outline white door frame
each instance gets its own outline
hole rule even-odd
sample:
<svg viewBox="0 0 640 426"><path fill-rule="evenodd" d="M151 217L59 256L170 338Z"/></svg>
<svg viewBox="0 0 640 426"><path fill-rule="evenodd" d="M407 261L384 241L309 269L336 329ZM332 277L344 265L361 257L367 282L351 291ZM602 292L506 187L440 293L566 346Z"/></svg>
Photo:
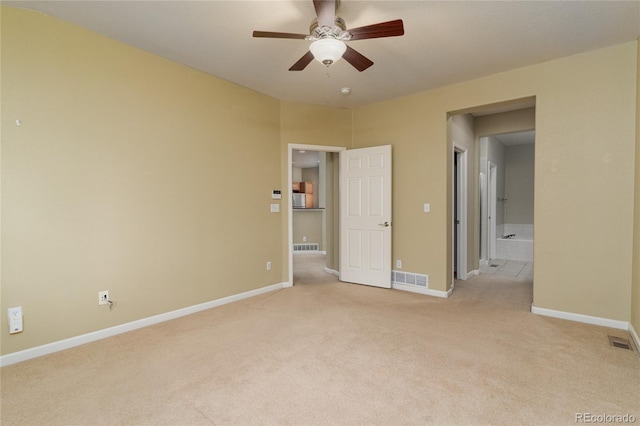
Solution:
<svg viewBox="0 0 640 426"><path fill-rule="evenodd" d="M454 227L458 226L457 241L453 249L454 251L453 256L457 257L457 273L454 279L467 280L467 236L468 232L467 225L467 193L468 195L467 166L468 162L467 157L468 151L464 147L454 144L454 150L453 155L457 157L457 192L457 201L457 219L456 216L456 209L452 205L453 223ZM457 245L457 254L454 250ZM452 183L456 180L452 178ZM455 228L453 234L456 235ZM454 172L456 168L453 166ZM459 224L455 223L459 220Z"/></svg>
<svg viewBox="0 0 640 426"><path fill-rule="evenodd" d="M488 248L488 261L496 258L496 240L497 236L496 232L497 200L497 165L488 160L488 232L487 236Z"/></svg>
<svg viewBox="0 0 640 426"><path fill-rule="evenodd" d="M287 229L288 259L288 282L284 283L284 287L293 287L293 206L291 194L291 190L293 181L292 172L292 165L293 149L310 151L331 152L338 152L346 150L346 147L327 146L319 145L293 144L288 144L288 159L287 163L288 169L288 174L287 187L283 194L287 194L288 225Z"/></svg>

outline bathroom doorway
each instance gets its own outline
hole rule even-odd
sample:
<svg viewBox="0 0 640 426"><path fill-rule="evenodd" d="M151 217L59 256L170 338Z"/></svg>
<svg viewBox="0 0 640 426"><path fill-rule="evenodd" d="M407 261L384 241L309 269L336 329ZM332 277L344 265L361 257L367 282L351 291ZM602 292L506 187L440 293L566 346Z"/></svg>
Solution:
<svg viewBox="0 0 640 426"><path fill-rule="evenodd" d="M481 216L487 219L480 222L481 235L486 234L485 246L481 248L481 273L493 273L522 278L533 278L534 194L535 130L490 135L480 138L481 163L479 169L487 171L486 188L480 188L480 195L486 194L486 200L481 199L479 207L484 210ZM481 177L480 184L484 181Z"/></svg>

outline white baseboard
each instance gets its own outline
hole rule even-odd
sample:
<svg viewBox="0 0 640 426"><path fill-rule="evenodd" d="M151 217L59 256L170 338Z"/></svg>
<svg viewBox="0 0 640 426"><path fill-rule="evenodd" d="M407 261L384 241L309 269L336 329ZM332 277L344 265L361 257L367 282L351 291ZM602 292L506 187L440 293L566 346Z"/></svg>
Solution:
<svg viewBox="0 0 640 426"><path fill-rule="evenodd" d="M195 313L262 294L280 289L286 286L287 283L279 283L230 296L168 312L85 334L58 341L16 352L0 356L0 366L2 367L42 356L113 336Z"/></svg>
<svg viewBox="0 0 640 426"><path fill-rule="evenodd" d="M469 272L468 271L466 279L469 279L480 274L480 271L478 270L473 270Z"/></svg>
<svg viewBox="0 0 640 426"><path fill-rule="evenodd" d="M639 351L640 351L640 338L637 333L632 324L630 322L628 330L634 342L636 350Z"/></svg>
<svg viewBox="0 0 640 426"><path fill-rule="evenodd" d="M339 277L339 272L335 270L325 267L324 270L326 272Z"/></svg>
<svg viewBox="0 0 640 426"><path fill-rule="evenodd" d="M623 330L629 330L630 324L629 322L591 316L580 314L554 310L543 308L539 308L532 305L531 310L532 313L540 315L579 322Z"/></svg>
<svg viewBox="0 0 640 426"><path fill-rule="evenodd" d="M420 287L393 282L392 283L392 288L395 289L421 294L442 298L448 298L452 294L452 290L445 291L441 291Z"/></svg>

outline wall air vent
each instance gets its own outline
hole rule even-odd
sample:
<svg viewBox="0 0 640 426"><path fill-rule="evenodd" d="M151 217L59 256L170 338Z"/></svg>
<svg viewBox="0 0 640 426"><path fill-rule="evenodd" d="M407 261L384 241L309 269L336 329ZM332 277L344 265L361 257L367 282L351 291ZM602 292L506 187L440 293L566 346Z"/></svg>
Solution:
<svg viewBox="0 0 640 426"><path fill-rule="evenodd" d="M319 251L319 243L304 243L300 244L293 244L293 249L294 253L297 252L315 252Z"/></svg>
<svg viewBox="0 0 640 426"><path fill-rule="evenodd" d="M407 285L418 287L428 288L428 275L410 273L408 272L392 271L392 283Z"/></svg>

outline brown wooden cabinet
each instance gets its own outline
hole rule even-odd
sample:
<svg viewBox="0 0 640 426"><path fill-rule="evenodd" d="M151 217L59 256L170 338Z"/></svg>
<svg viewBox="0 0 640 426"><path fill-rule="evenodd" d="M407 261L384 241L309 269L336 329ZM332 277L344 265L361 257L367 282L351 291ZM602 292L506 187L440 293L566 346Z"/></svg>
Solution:
<svg viewBox="0 0 640 426"><path fill-rule="evenodd" d="M313 194L313 183L309 182L300 182L300 192L303 192L307 194Z"/></svg>
<svg viewBox="0 0 640 426"><path fill-rule="evenodd" d="M313 201L313 182L292 182L292 191L295 193L305 193L305 208L314 208Z"/></svg>

